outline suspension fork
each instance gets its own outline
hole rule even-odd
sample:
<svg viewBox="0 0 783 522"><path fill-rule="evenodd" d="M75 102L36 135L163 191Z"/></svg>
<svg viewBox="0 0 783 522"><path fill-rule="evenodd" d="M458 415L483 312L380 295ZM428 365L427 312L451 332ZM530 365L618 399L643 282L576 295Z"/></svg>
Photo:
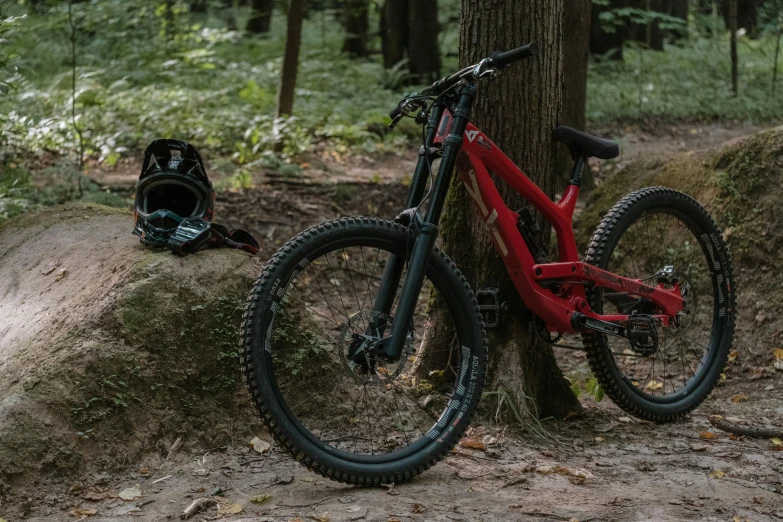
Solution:
<svg viewBox="0 0 783 522"><path fill-rule="evenodd" d="M420 151L418 160L404 208L408 209L417 207L422 201L429 176L431 163L435 158L435 154L432 148L440 120L444 111L444 105L436 104L433 108L425 129L425 141ZM405 260L392 253L388 259L381 281L380 288L374 304L373 311L388 315L391 311L404 267ZM382 336L386 326L386 321L375 317L374 324L370 324L371 330L366 333L375 336L378 332Z"/></svg>
<svg viewBox="0 0 783 522"><path fill-rule="evenodd" d="M386 357L392 360L399 360L404 346L425 275L426 269L438 235L438 224L446 198L458 154L462 147L464 133L469 120L472 106L476 96L476 89L471 85L464 85L460 88L457 106L453 113L454 120L451 132L443 141L443 153L437 177L432 188L432 195L428 209L414 241L411 256L391 330L390 336L381 340L379 346ZM395 285L394 289L390 290L393 299Z"/></svg>

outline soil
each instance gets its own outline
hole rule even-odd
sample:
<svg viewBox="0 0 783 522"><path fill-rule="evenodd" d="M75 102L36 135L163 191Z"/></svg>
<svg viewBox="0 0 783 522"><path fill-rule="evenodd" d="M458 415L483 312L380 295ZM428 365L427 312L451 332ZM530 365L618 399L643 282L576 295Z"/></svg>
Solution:
<svg viewBox="0 0 783 522"><path fill-rule="evenodd" d="M780 186L781 132L704 153L693 153L674 162L663 161L670 154L709 145L756 130L744 127L683 126L656 133L630 129L624 154L614 167L599 172L599 189L587 198L576 227L584 244L601 213L621 194L643 184L679 184L706 204L728 235L738 280L740 313L734 353L721 383L702 406L686 419L662 426L630 418L607 400L596 403L592 397L582 395L583 415L560 422L495 424L493 411L485 410L459 447L449 457L410 483L376 488L357 488L331 482L310 472L284 454L260 428L246 429L250 412L231 406L232 422L245 427L213 447L201 440L186 443L179 454L166 458L174 438L171 431L159 430L144 439L149 454L138 451L121 466L86 465L74 473L48 472L31 481L0 483L0 519L41 521L68 520L85 515L96 521L175 521L196 498L210 498L216 502L190 520L366 520L370 521L413 520L684 520L751 521L783 520L783 450L768 440L731 437L709 425L710 414L754 425L783 426L783 371L776 370L773 354L783 330L783 304L775 296L780 285L775 276L783 227L775 207L779 191L758 198L760 187ZM396 214L407 190L394 166L403 163L407 173L415 157L388 157L377 161L385 174L376 178L371 164L360 158L345 158L342 173L336 160L309 169L313 175L293 179L253 176L257 187L219 194L216 221L249 229L264 243L260 258L268 258L284 241L308 225L342 215L370 214L390 218ZM558 347L557 358L567 375L580 376L588 370L584 353ZM272 444L270 450L260 455L247 444L254 434ZM101 181L125 191L136 172L117 181L108 174ZM122 501L119 493L138 484L141 497ZM167 411L157 408L151 415L164 417ZM23 335L13 319L14 335ZM577 339L567 338L563 344L577 344Z"/></svg>

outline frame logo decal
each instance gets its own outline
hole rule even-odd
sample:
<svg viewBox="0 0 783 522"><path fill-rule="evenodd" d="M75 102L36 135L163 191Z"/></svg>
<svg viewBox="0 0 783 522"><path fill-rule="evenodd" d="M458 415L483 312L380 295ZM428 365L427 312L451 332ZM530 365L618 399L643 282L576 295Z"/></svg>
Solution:
<svg viewBox="0 0 783 522"><path fill-rule="evenodd" d="M468 139L471 144L473 142L480 131L476 130L472 130L468 131L464 131Z"/></svg>

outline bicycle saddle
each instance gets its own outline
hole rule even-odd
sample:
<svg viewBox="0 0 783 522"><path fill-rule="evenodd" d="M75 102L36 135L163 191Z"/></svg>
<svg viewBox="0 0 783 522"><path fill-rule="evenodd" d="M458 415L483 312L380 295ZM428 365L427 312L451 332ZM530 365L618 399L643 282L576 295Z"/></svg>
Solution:
<svg viewBox="0 0 783 522"><path fill-rule="evenodd" d="M575 158L581 155L588 157L595 157L601 159L612 159L619 156L619 145L613 141L597 137L577 130L569 127L559 126L553 130L553 137L569 146L572 156Z"/></svg>

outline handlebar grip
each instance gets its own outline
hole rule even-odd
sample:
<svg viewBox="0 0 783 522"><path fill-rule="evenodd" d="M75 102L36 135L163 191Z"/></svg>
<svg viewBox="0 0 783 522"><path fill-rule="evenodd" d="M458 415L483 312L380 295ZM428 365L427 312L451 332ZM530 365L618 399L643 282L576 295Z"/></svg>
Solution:
<svg viewBox="0 0 783 522"><path fill-rule="evenodd" d="M392 121L396 120L398 117L402 115L402 113L400 109L400 107L398 104L390 113L390 117Z"/></svg>
<svg viewBox="0 0 783 522"><path fill-rule="evenodd" d="M491 58L492 65L498 68L502 68L512 63L538 54L539 49L537 43L534 42L505 52L494 52Z"/></svg>

